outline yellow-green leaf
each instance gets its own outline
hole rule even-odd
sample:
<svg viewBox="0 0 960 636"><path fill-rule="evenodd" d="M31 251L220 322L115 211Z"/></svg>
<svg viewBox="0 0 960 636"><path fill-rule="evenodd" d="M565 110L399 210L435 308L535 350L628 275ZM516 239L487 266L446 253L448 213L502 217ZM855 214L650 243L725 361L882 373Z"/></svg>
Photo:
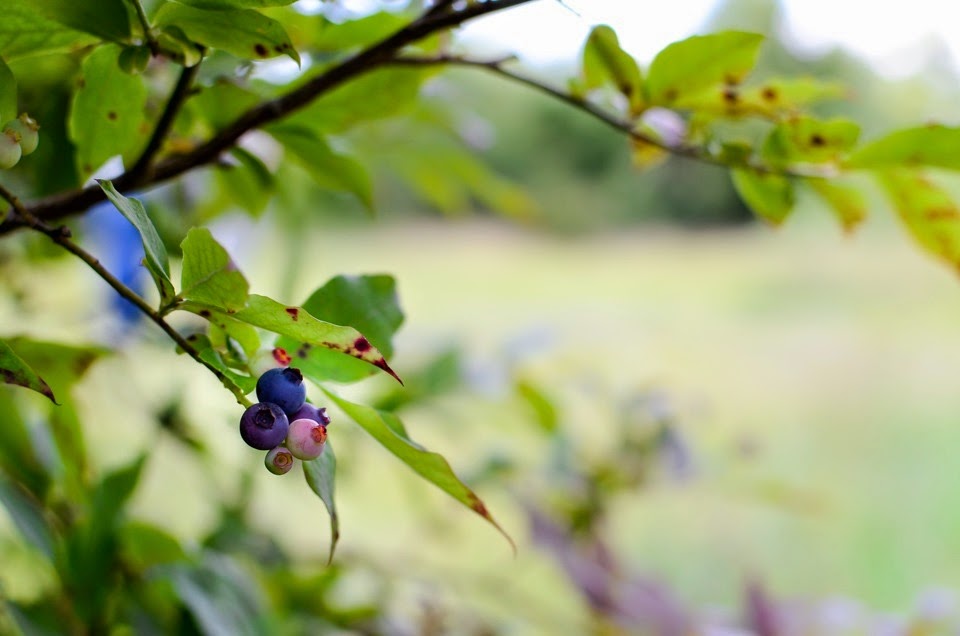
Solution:
<svg viewBox="0 0 960 636"><path fill-rule="evenodd" d="M583 88L589 90L611 84L628 99L633 113L642 111L643 103L642 77L639 67L634 59L621 48L615 31L607 25L600 25L593 28L585 43L582 56Z"/></svg>
<svg viewBox="0 0 960 636"><path fill-rule="evenodd" d="M670 106L683 96L696 93L711 86L724 84L731 85L739 84L754 65L763 36L759 34L735 31L726 31L710 35L696 36L671 44L656 55L648 71L646 85L649 101L654 104Z"/></svg>
<svg viewBox="0 0 960 636"><path fill-rule="evenodd" d="M920 172L908 170L891 170L877 173L877 177L889 196L900 217L910 232L924 249L960 270L960 210L949 193Z"/></svg>
<svg viewBox="0 0 960 636"><path fill-rule="evenodd" d="M810 179L805 182L821 197L835 215L846 231L851 231L865 219L867 214L867 204L864 195L855 187L827 179Z"/></svg>
<svg viewBox="0 0 960 636"><path fill-rule="evenodd" d="M16 80L12 72L3 59L0 56L0 122L5 122L15 118L18 114L17 87Z"/></svg>
<svg viewBox="0 0 960 636"><path fill-rule="evenodd" d="M842 155L856 144L860 130L859 125L852 121L841 118L822 120L806 116L789 119L779 124L772 130L765 142L762 154L765 161L772 165L784 165L792 163L820 163L840 160Z"/></svg>
<svg viewBox="0 0 960 636"><path fill-rule="evenodd" d="M10 348L4 341L0 340L0 375L4 383L18 385L35 391L43 395L56 404L56 400L52 391L49 386L33 369Z"/></svg>
<svg viewBox="0 0 960 636"><path fill-rule="evenodd" d="M865 145L850 156L846 163L847 167L872 169L896 167L922 166L937 167L953 170L960 170L960 127L949 127L941 125L932 125L897 131Z"/></svg>
<svg viewBox="0 0 960 636"><path fill-rule="evenodd" d="M792 210L794 203L794 191L792 181L780 175L761 173L747 169L733 169L731 173L733 183L740 197L757 216L775 225L781 224Z"/></svg>

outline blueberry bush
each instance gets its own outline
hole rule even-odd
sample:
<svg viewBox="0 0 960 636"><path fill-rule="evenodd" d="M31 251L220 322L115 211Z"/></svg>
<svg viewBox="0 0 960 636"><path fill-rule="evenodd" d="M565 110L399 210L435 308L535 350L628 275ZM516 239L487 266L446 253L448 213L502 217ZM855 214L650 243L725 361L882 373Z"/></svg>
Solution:
<svg viewBox="0 0 960 636"><path fill-rule="evenodd" d="M862 142L856 121L817 116L817 105L842 95L842 88L807 77L753 77L763 36L735 30L699 35L669 45L644 69L620 46L614 28L597 25L582 45L581 68L564 84L550 84L526 73L512 57L483 57L458 44L457 27L535 0L410 0L359 15L343 11L335 0L305 5L288 0L8 0L0 24L0 238L5 244L3 268L39 266L62 252L114 290L127 326L145 320L154 332L131 332L136 338L164 337L170 356L186 355L223 384L222 400L238 403L234 421L257 469L283 475L299 464L309 487L329 514L329 564L305 571L266 536L245 526L249 490L223 505L220 522L201 546L186 546L161 528L131 519L126 511L149 455L103 475L91 469L85 432L98 423L80 419L75 388L90 367L123 348L36 340L17 333L0 333L0 411L0 503L48 575L30 601L0 596L0 630L29 634L290 633L334 628L370 631L376 608L331 606L323 595L342 573L333 551L340 533L335 497L337 431L351 421L415 473L511 539L485 504L444 458L412 441L397 408L452 375L443 358L425 370L394 364L392 339L404 320L392 276L336 274L299 304L253 292L247 278L205 225L232 209L257 217L276 202L291 228L313 223L304 194L347 198L370 213L383 203L374 196L373 166L389 169L413 194L442 209L473 198L508 217L526 217L531 206L521 187L498 176L455 135L456 107L428 89L451 68L472 69L541 93L621 133L640 171L673 155L724 167L745 204L763 221L778 226L792 213L798 196L819 197L848 232L863 222L876 183L918 245L951 267L960 268L960 211L940 176L960 168L960 129L929 123ZM573 535L531 508L533 537L561 553L594 523L605 492L642 483L651 466L645 461L590 475L567 475L589 486L583 498L565 502ZM612 571L599 590L591 588L577 562L564 565L594 605L633 629L631 609L617 605ZM397 387L365 402L344 398L339 387L377 376L390 377ZM270 581L273 602L258 597L229 554L256 553L261 582ZM645 457L678 452L668 425L651 438L624 442ZM521 383L517 388L550 432L556 415L538 387ZM688 621L665 600L660 605L662 633L687 633ZM440 139L430 151L397 141L382 126L401 120L405 137ZM112 262L108 255L128 244L143 269ZM158 417L161 424L190 444L170 411ZM601 563L605 546L596 538L584 562ZM763 622L765 599L753 591L754 620Z"/></svg>

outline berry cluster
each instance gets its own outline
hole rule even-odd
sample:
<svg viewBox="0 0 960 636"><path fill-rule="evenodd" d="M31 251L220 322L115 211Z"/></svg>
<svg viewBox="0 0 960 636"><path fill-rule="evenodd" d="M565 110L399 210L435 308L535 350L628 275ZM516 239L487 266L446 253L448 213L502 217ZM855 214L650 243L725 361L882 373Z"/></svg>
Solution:
<svg viewBox="0 0 960 636"><path fill-rule="evenodd" d="M24 112L16 119L7 122L3 127L0 136L0 169L9 169L16 165L22 156L31 154L37 147L39 140L39 124Z"/></svg>
<svg viewBox="0 0 960 636"><path fill-rule="evenodd" d="M258 450L268 450L264 463L268 470L275 474L285 474L291 470L295 458L307 461L315 459L323 452L327 434L326 428L330 420L323 409L305 402L306 392L301 372L295 368L275 368L265 372L257 381L256 392L259 402L246 409L240 420L240 434L246 444Z"/></svg>

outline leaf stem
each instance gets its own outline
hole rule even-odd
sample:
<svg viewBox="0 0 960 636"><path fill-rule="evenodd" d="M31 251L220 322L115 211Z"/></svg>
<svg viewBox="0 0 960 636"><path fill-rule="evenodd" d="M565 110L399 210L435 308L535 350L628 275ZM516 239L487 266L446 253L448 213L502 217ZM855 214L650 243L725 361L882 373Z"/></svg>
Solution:
<svg viewBox="0 0 960 636"><path fill-rule="evenodd" d="M488 60L479 60L447 55L427 57L403 56L394 57L388 64L400 66L456 66L481 69L546 94L587 114L611 128L628 136L632 139L652 145L673 155L730 168L747 168L761 173L804 178L823 178L834 176L835 168L822 168L775 167L754 161L735 162L714 155L704 146L688 144L671 145L636 128L635 122L622 119L609 113L585 99L562 91L541 81L505 68L504 64L515 59L511 57Z"/></svg>
<svg viewBox="0 0 960 636"><path fill-rule="evenodd" d="M20 202L19 198L4 186L0 184L0 197L10 203L15 215L19 217L23 225L48 236L52 241L84 262L122 297L132 303L142 313L161 328L181 349L209 370L229 390L234 393L238 403L246 407L252 405L248 398L218 369L201 358L198 351L138 294L124 284L103 266L98 259L71 239L72 233L66 226L52 227L36 217Z"/></svg>

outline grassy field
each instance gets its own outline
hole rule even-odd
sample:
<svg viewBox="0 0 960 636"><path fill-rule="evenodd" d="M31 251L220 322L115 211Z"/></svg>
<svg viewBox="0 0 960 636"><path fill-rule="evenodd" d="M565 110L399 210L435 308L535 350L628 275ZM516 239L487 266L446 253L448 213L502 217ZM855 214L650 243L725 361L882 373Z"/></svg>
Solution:
<svg viewBox="0 0 960 636"><path fill-rule="evenodd" d="M775 594L795 598L844 595L885 610L906 609L924 589L960 586L960 396L960 282L952 271L921 254L893 224L877 218L854 237L844 237L826 217L813 210L785 228L696 233L649 229L576 239L549 237L479 220L330 230L301 238L310 251L293 278L289 300L298 301L334 273L390 272L396 275L407 318L393 365L401 374L429 352L457 342L469 353L469 373L478 391L450 396L406 415L413 438L447 455L458 472L467 476L494 450L536 467L544 464L543 447L526 414L506 390L506 374L520 371L538 381L561 405L563 425L578 434L584 455L602 455L609 444L612 404L652 386L669 394L696 462L695 479L681 483L663 482L620 498L608 526L625 565L668 582L685 599L700 604L734 603L745 578L760 577ZM515 494L524 484L480 487L480 493L521 546L515 560L499 535L422 482L341 418L330 431L338 449L344 555L473 609L511 618L521 604L520 633L548 632L583 621L586 609L549 559L530 546ZM233 433L237 409L204 370L153 346L139 346L94 368L80 392L99 465L115 465L151 445L153 454L135 512L184 536L197 536L214 521L211 502L236 490L237 472L256 463ZM325 514L300 480L283 482L256 469L258 498L256 522L306 554L322 555L328 547ZM259 293L272 293L287 282L276 246L294 247L264 227L252 234L227 224L214 228ZM186 396L193 427L215 445L217 469L185 462L180 448L159 438L142 404L158 407L176 392ZM59 337L53 316L22 327L38 336ZM342 594L363 595L379 583L360 578ZM70 293L101 287L84 273ZM129 391L117 396L111 377L127 376ZM35 302L53 304L56 284ZM38 275L65 281L60 269Z"/></svg>

